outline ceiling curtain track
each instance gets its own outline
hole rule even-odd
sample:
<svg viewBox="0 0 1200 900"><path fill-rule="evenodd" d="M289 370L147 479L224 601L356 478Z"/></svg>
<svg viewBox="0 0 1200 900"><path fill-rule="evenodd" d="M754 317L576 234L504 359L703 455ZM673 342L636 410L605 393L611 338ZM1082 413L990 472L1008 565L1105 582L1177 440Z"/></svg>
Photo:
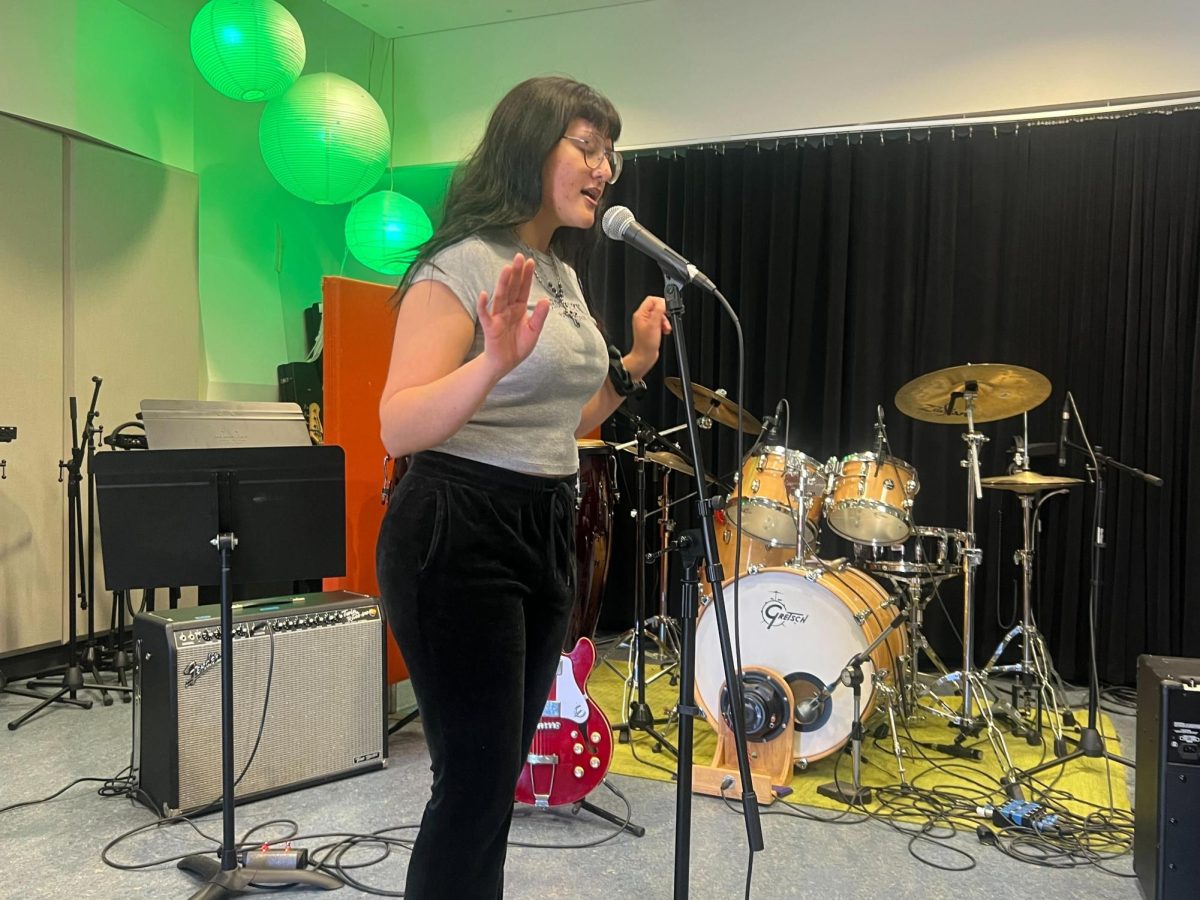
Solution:
<svg viewBox="0 0 1200 900"><path fill-rule="evenodd" d="M965 528L966 487L961 428L907 419L894 406L895 391L918 375L962 363L1002 363L1035 368L1054 384L1050 399L1028 414L1031 441L1055 442L1065 390L1072 390L1091 439L1119 460L1164 477L1165 487L1157 490L1110 469L1098 633L1101 678L1130 683L1142 651L1200 657L1200 561L1189 549L1200 544L1200 418L1195 397L1200 395L1200 111L1178 110L1020 128L979 130L931 129L918 140L797 140L635 155L612 193L611 202L631 207L639 221L711 276L738 311L747 340L746 408L759 419L785 397L792 407L788 446L822 460L872 449L876 405L884 406L893 452L918 468L921 487L913 510L918 525ZM1062 674L1079 682L1086 678L1091 488L1085 485L1046 503L1036 558L1034 612ZM1012 494L986 490L975 522L984 557L977 579L975 654L985 660L1018 615L1020 508ZM651 261L616 242L604 241L588 275L592 305L614 339L630 346L629 313L642 295L662 293L662 276ZM694 381L712 389L736 386L736 345L716 303L688 288L685 330ZM948 663L960 656L955 632L962 622L961 578L946 581L925 615L931 640ZM662 377L677 374L674 350L668 343L637 411L660 429L683 422L680 402L663 388ZM1005 473L1019 417L983 425L982 476ZM704 434L704 453L712 473L728 480L739 468L732 431L719 426ZM632 573L613 566L604 621L619 624ZM821 557L852 557L854 547L824 530ZM1082 459L1073 452L1065 474L1085 477ZM1035 470L1058 473L1052 456L1033 460ZM618 416L606 437L630 439ZM618 547L629 526L618 517ZM686 521L688 503L675 508Z"/></svg>

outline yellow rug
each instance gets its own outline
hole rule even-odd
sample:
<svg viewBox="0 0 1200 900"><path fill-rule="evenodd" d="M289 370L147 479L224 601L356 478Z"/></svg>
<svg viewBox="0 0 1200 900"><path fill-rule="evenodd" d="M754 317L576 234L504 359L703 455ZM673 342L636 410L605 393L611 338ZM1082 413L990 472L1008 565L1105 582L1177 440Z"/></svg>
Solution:
<svg viewBox="0 0 1200 900"><path fill-rule="evenodd" d="M921 745L952 744L957 732L936 715L925 715L922 720L899 725L905 781L920 788L947 790L974 797L993 794L1002 802L998 787L1004 768L985 731L966 741L964 746L976 748L983 754L979 761L958 759ZM1131 810L1125 766L1100 760L1082 758L1041 773L1039 786L1052 788L1056 806L1084 816L1098 809ZM852 784L852 767L848 753L834 753L793 774L786 801L812 807L844 810L846 806L817 792L818 786L834 780L835 765L842 785ZM654 752L654 737L636 730L631 743L616 742L611 772L664 781L672 780L676 761L668 752ZM590 678L587 689L614 727L628 718L623 699L627 666L624 650L610 649L608 661L600 660ZM863 746L862 783L869 786L898 787L901 778L891 738L876 739L871 733L877 724L888 721L886 715L877 711L870 721ZM1048 731L1041 745L1032 746L1000 725L1004 746L1017 769L1027 769L1053 757L1053 735ZM646 701L656 718L665 718L678 701L678 689L665 674L647 686ZM694 763L710 765L717 744L716 733L705 721L697 721L694 736ZM1110 752L1121 753L1113 722L1102 713L1099 726ZM674 722L655 727L675 746L678 730ZM646 665L648 680L661 671L657 665ZM1076 721L1086 723L1086 713L1075 712Z"/></svg>

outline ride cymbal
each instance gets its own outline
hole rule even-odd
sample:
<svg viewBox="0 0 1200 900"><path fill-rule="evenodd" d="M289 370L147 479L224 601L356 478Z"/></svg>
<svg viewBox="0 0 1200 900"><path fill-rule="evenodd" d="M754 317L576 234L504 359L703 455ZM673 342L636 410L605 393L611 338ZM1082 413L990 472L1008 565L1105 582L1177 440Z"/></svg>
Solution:
<svg viewBox="0 0 1200 900"><path fill-rule="evenodd" d="M1048 398L1051 392L1051 383L1047 378L1034 370L1023 367L1001 364L969 364L938 370L915 378L900 388L895 397L895 405L902 413L920 420L934 423L957 424L966 422L966 405L963 394L969 382L976 386L976 395L973 404L973 416L975 423L994 421L1014 416L1038 406Z"/></svg>
<svg viewBox="0 0 1200 900"><path fill-rule="evenodd" d="M1032 471L1022 471L1012 474L982 478L980 484L986 488L1006 490L1018 493L1035 493L1040 491L1074 487L1084 483L1084 479L1062 476L1048 476Z"/></svg>
<svg viewBox="0 0 1200 900"><path fill-rule="evenodd" d="M697 413L721 424L734 429L738 428L739 409L741 413L742 428L745 434L755 436L762 432L762 424L742 408L723 394L693 383L692 388L692 403ZM668 390L680 399L684 399L681 379L677 377L667 377L664 382Z"/></svg>

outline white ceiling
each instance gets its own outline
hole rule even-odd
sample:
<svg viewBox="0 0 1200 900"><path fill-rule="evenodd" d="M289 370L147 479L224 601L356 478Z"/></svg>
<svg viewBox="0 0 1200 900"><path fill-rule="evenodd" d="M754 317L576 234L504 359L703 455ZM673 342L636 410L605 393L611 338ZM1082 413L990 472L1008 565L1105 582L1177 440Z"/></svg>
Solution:
<svg viewBox="0 0 1200 900"><path fill-rule="evenodd" d="M385 38L402 37L433 32L459 29L501 22L550 16L601 8L653 1L649 0L324 0L331 6Z"/></svg>

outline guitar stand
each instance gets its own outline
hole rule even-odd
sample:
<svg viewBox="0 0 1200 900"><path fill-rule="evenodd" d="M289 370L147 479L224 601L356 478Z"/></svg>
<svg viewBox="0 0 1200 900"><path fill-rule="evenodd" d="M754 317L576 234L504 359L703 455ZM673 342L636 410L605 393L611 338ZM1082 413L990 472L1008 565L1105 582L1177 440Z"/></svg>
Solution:
<svg viewBox="0 0 1200 900"><path fill-rule="evenodd" d="M645 828L630 821L623 819L617 815L585 800L581 800L576 805L576 810L583 810L615 825L620 826L621 830L626 831L636 837L643 837L645 833Z"/></svg>

